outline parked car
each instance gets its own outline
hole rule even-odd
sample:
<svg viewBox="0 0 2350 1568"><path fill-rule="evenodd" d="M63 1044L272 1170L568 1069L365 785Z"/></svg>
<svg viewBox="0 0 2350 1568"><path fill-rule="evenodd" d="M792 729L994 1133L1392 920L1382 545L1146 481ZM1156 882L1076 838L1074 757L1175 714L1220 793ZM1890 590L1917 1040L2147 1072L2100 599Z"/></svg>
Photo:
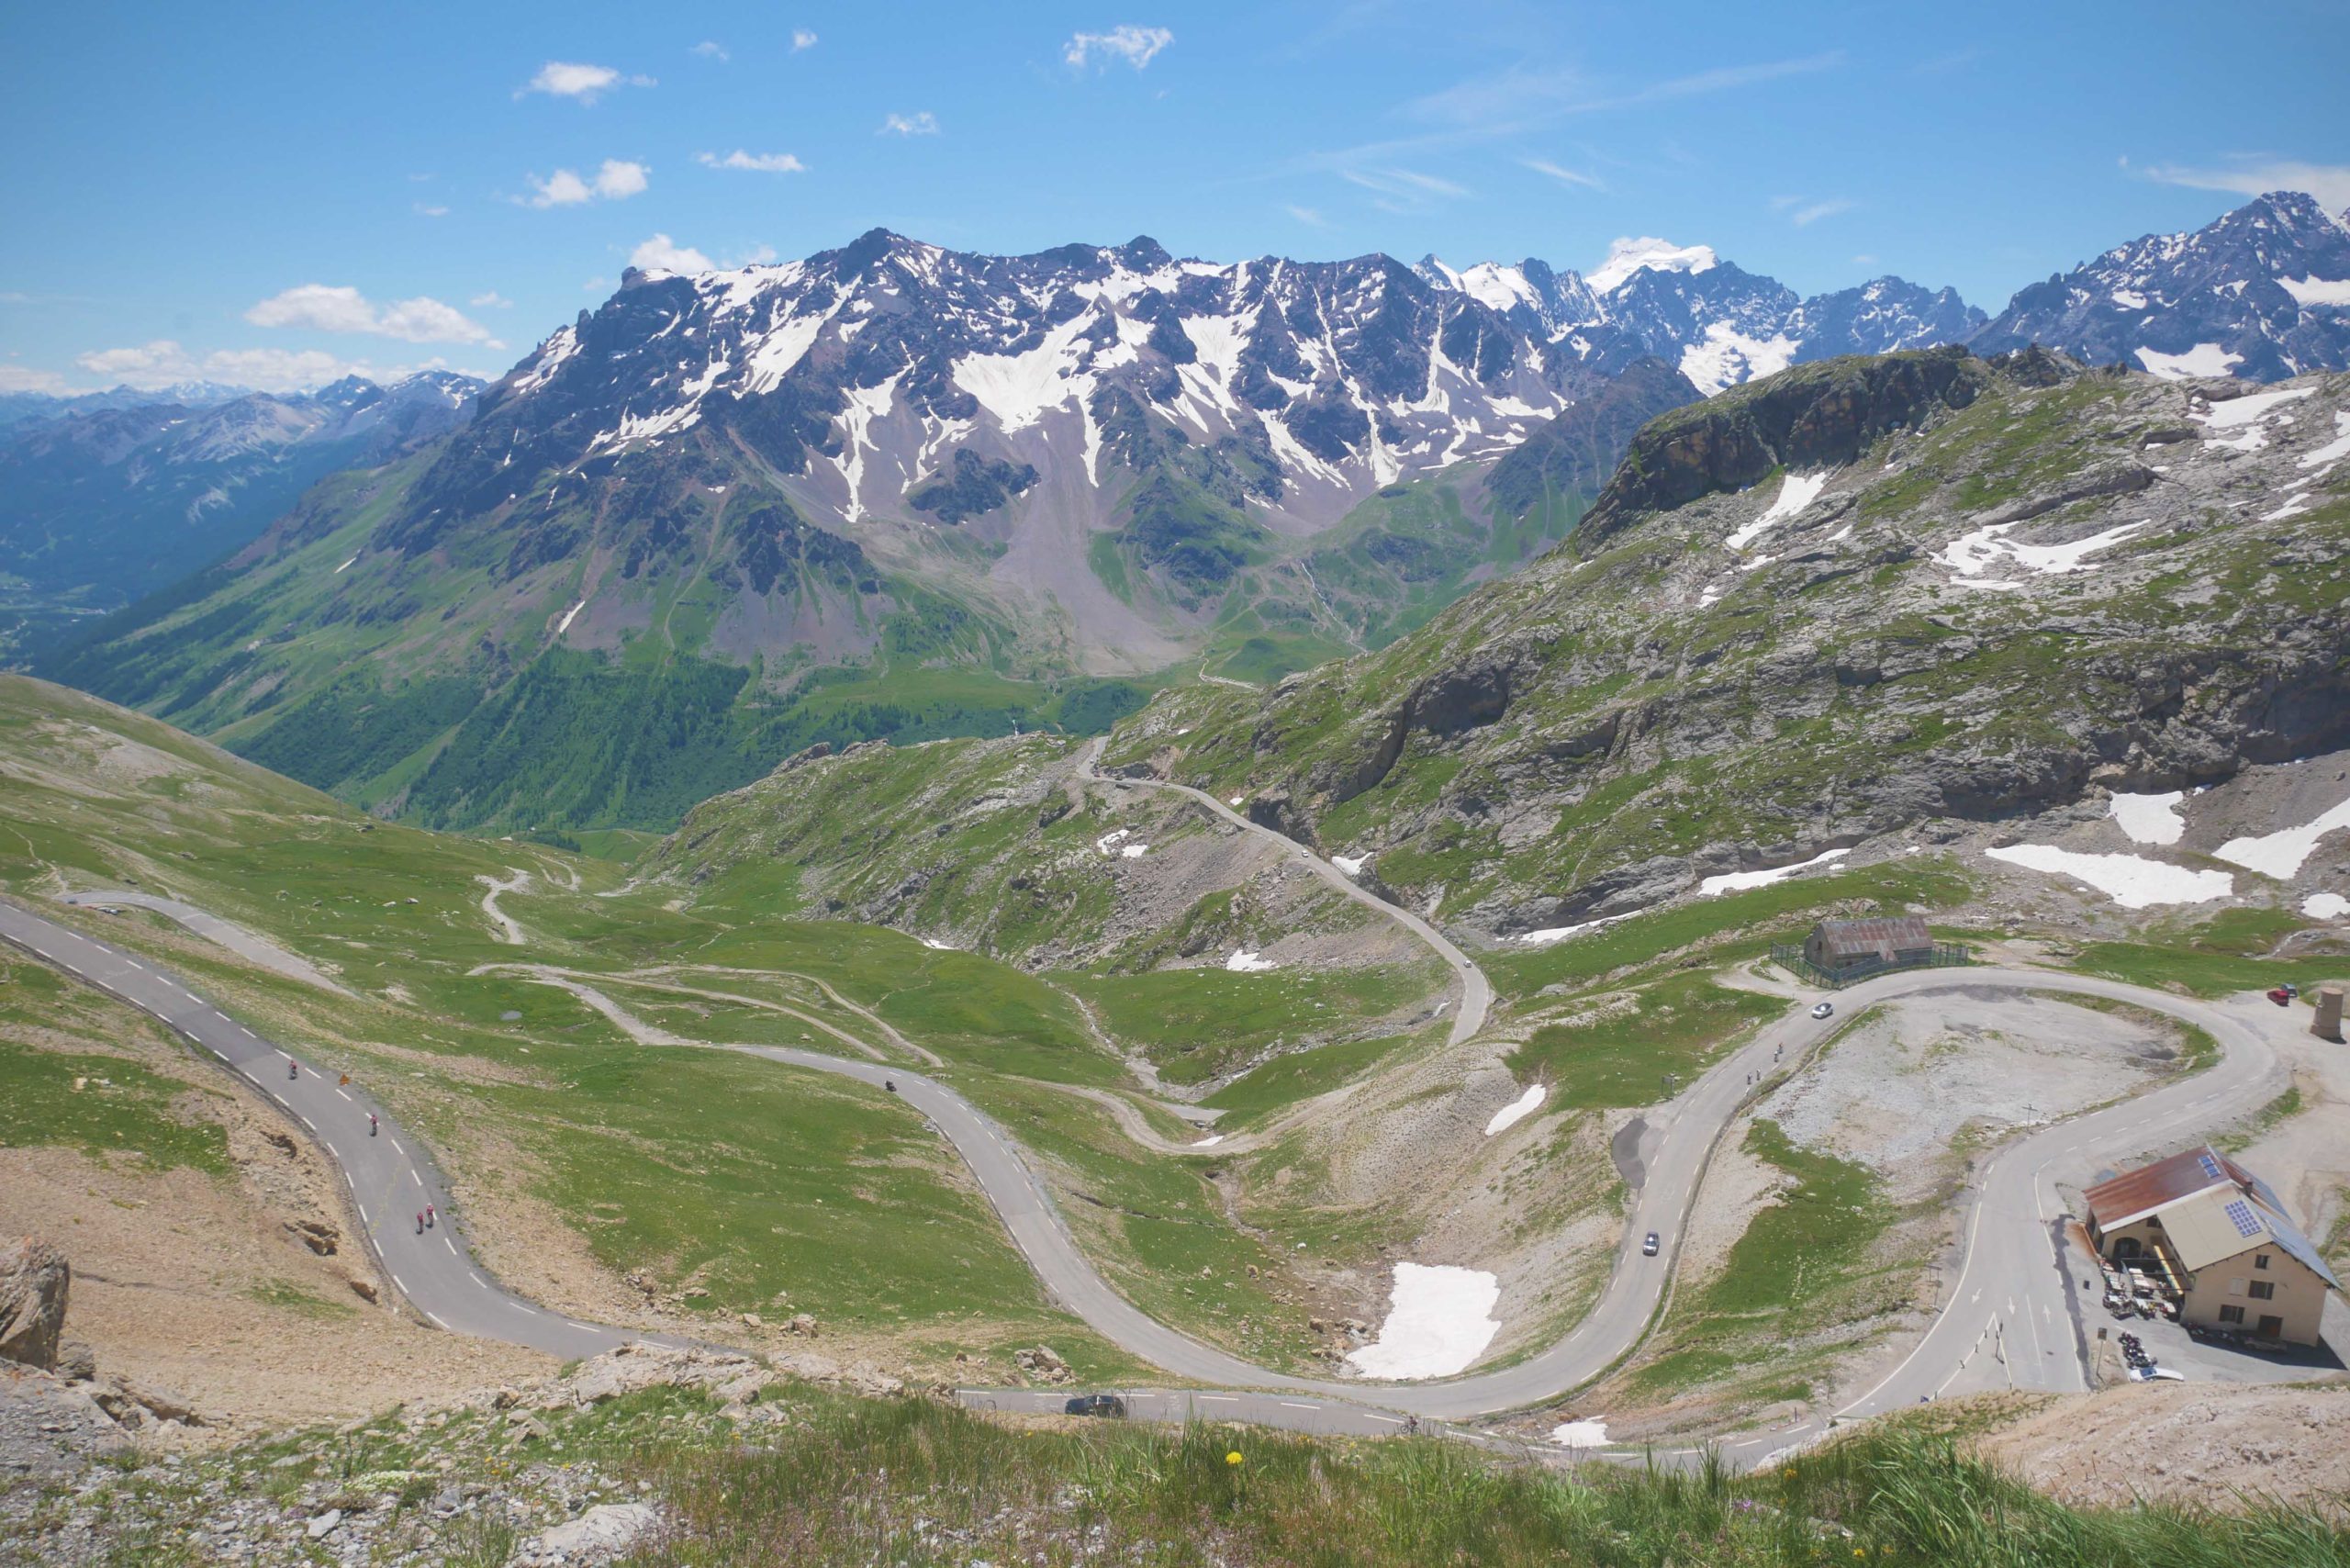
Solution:
<svg viewBox="0 0 2350 1568"><path fill-rule="evenodd" d="M1834 1011L1832 1003L1823 1001L1811 1009L1810 1016L1818 1021L1832 1017Z"/></svg>
<svg viewBox="0 0 2350 1568"><path fill-rule="evenodd" d="M2266 993L2267 998L2279 1007L2288 1006L2298 996L2298 987L2288 982L2269 990Z"/></svg>
<svg viewBox="0 0 2350 1568"><path fill-rule="evenodd" d="M1659 1233L1652 1231L1647 1234L1642 1248L1643 1255L1652 1257L1659 1253L1661 1246L1661 1238Z"/></svg>
<svg viewBox="0 0 2350 1568"><path fill-rule="evenodd" d="M1112 1394L1094 1394L1072 1397L1065 1403L1064 1413L1072 1416L1124 1419L1127 1415L1127 1408L1122 1397Z"/></svg>

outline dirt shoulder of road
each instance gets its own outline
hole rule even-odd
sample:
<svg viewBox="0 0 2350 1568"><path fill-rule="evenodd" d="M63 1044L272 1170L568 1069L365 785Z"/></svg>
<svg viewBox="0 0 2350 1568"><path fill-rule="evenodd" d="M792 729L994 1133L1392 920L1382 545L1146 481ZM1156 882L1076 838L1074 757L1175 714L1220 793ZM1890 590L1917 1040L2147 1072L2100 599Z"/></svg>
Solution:
<svg viewBox="0 0 2350 1568"><path fill-rule="evenodd" d="M2237 1510L2260 1497L2333 1504L2350 1517L2350 1381L2330 1384L2255 1387L2170 1383L2132 1384L2054 1401L2026 1418L1974 1440L1975 1450L2065 1502L2125 1507L2140 1498Z"/></svg>

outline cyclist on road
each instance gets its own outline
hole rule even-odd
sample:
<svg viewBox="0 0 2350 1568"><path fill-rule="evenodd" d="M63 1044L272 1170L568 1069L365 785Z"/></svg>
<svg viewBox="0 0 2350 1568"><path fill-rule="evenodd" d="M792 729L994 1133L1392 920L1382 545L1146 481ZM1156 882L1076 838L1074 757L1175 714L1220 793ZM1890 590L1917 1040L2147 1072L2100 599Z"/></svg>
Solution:
<svg viewBox="0 0 2350 1568"><path fill-rule="evenodd" d="M425 1226L425 1215L420 1212L416 1215L417 1235L422 1236Z"/></svg>
<svg viewBox="0 0 2350 1568"><path fill-rule="evenodd" d="M437 1216L435 1205L429 1204L425 1213L425 1224L429 1229L435 1225Z"/></svg>
<svg viewBox="0 0 2350 1568"><path fill-rule="evenodd" d="M297 1079L298 1075L298 1064L297 1060L289 1056L287 1059L288 1065L288 1077L289 1081Z"/></svg>
<svg viewBox="0 0 2350 1568"><path fill-rule="evenodd" d="M371 1137L378 1136L378 1120L376 1113L369 1112L370 1134Z"/></svg>

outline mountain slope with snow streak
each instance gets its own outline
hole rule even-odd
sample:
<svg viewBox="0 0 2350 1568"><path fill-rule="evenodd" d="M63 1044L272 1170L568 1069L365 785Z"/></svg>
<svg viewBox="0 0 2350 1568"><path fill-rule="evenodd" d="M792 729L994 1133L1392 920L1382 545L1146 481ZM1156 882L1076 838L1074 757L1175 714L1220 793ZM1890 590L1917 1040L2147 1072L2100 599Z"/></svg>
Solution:
<svg viewBox="0 0 2350 1568"><path fill-rule="evenodd" d="M1979 352L1993 353L2037 342L2094 364L2121 363L2173 380L2221 375L2268 382L2315 371L2350 369L2350 213L2333 214L2307 193L2274 192L2256 198L2198 230L2143 236L2017 294L2006 310L1972 341Z"/></svg>

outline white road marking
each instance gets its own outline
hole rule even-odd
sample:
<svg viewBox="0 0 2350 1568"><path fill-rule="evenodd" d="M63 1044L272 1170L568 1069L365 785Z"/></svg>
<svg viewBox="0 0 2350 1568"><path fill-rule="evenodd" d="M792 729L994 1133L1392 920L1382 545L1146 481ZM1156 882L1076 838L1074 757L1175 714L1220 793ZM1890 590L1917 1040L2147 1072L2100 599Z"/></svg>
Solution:
<svg viewBox="0 0 2350 1568"><path fill-rule="evenodd" d="M426 1316L436 1326L445 1330L449 1328L449 1325L437 1315L428 1309L422 1309Z"/></svg>
<svg viewBox="0 0 2350 1568"><path fill-rule="evenodd" d="M1238 1403L1237 1396L1207 1394L1203 1394L1197 1396L1203 1402Z"/></svg>
<svg viewBox="0 0 2350 1568"><path fill-rule="evenodd" d="M344 1090L338 1086L334 1092L347 1102L351 1102L352 1098Z"/></svg>
<svg viewBox="0 0 2350 1568"><path fill-rule="evenodd" d="M469 1270L469 1276L478 1287L487 1288L486 1282L478 1273Z"/></svg>
<svg viewBox="0 0 2350 1568"><path fill-rule="evenodd" d="M1364 1412L1371 1419L1391 1425L1401 1426L1405 1424L1404 1418L1394 1417L1382 1415L1372 1412Z"/></svg>
<svg viewBox="0 0 2350 1568"><path fill-rule="evenodd" d="M453 1241L444 1233L442 1239L453 1256L457 1254L457 1249L454 1246Z"/></svg>
<svg viewBox="0 0 2350 1568"><path fill-rule="evenodd" d="M1284 1400L1278 1402L1286 1407L1308 1410L1317 1410L1321 1408L1318 1405L1308 1403L1302 1403Z"/></svg>
<svg viewBox="0 0 2350 1568"><path fill-rule="evenodd" d="M424 1187L420 1176L412 1167L409 1173L420 1190Z"/></svg>
<svg viewBox="0 0 2350 1568"><path fill-rule="evenodd" d="M404 1294L408 1294L407 1288L395 1271L391 1276L396 1286Z"/></svg>

